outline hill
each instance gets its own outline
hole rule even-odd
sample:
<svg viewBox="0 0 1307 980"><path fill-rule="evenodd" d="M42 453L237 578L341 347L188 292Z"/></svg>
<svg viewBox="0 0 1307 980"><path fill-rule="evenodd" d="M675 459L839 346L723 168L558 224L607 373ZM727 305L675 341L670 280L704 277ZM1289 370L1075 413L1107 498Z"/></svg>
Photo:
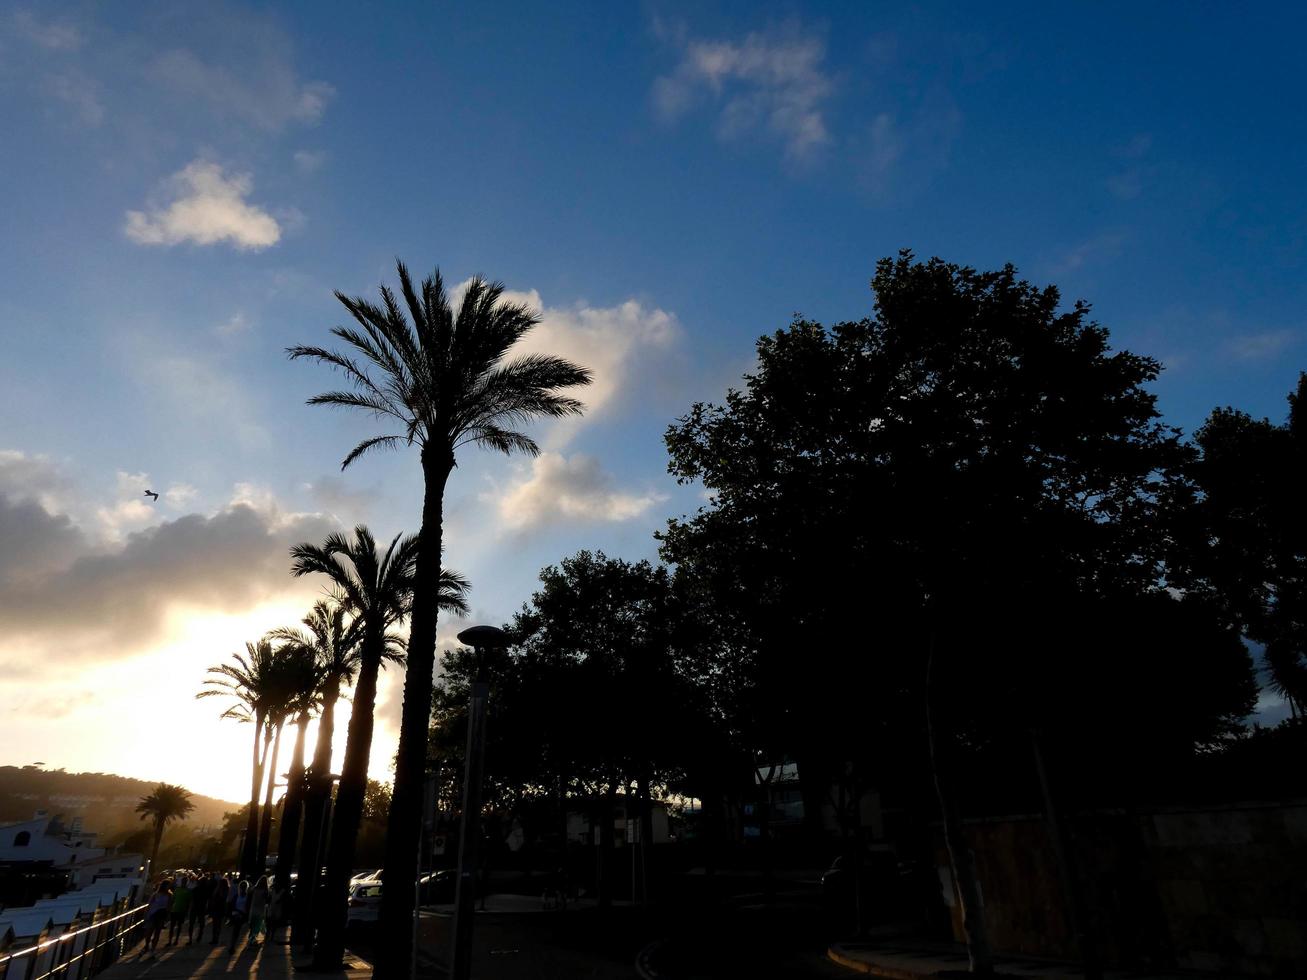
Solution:
<svg viewBox="0 0 1307 980"><path fill-rule="evenodd" d="M99 833L102 839L137 830L141 825L135 806L157 783L105 773L73 773L62 770L47 770L32 766L0 766L0 824L29 819L39 808L63 817L66 824L80 815L84 829ZM204 828L221 830L223 814L238 809L242 805L196 794L191 797L195 808L186 821L188 828L198 831Z"/></svg>

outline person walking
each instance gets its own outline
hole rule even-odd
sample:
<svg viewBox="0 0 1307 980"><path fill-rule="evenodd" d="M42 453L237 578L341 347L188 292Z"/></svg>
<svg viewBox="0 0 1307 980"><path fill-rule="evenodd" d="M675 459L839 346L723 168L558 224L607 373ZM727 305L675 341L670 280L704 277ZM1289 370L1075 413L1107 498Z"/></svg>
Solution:
<svg viewBox="0 0 1307 980"><path fill-rule="evenodd" d="M266 924L270 902L270 892L267 876L262 876L257 881L249 895L249 940L251 944L259 940L261 936L266 936Z"/></svg>
<svg viewBox="0 0 1307 980"><path fill-rule="evenodd" d="M212 923L211 945L215 945L219 942L221 926L227 913L230 883L227 877L223 876L215 878L214 886L210 894L207 911Z"/></svg>
<svg viewBox="0 0 1307 980"><path fill-rule="evenodd" d="M192 887L195 883L193 878L185 876L178 881L172 896L169 914L169 937L166 946L174 946L179 940L182 927L188 918L193 897Z"/></svg>
<svg viewBox="0 0 1307 980"><path fill-rule="evenodd" d="M243 926L247 920L249 915L250 888L248 881L242 879L231 893L228 906L229 912L228 918L231 926L231 937L229 951L234 952Z"/></svg>
<svg viewBox="0 0 1307 980"><path fill-rule="evenodd" d="M167 880L162 880L158 884L147 908L146 919L145 938L143 946L145 952L149 953L156 949L160 935L167 921L172 898L171 891L171 882Z"/></svg>
<svg viewBox="0 0 1307 980"><path fill-rule="evenodd" d="M275 940L277 931L288 923L290 894L286 885L280 879L275 879L270 887L269 898L270 896L268 915L269 941ZM286 942L289 943L289 936L287 936Z"/></svg>
<svg viewBox="0 0 1307 980"><path fill-rule="evenodd" d="M203 937L205 916L208 912L208 902L214 886L213 874L205 873L199 878L193 890L188 921L188 944L194 943L197 933L201 941Z"/></svg>

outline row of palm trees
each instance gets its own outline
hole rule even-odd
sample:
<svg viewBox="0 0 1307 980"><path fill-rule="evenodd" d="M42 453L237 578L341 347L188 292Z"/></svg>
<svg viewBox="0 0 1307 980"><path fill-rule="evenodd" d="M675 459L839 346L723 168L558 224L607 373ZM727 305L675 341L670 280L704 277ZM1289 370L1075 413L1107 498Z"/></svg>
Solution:
<svg viewBox="0 0 1307 980"><path fill-rule="evenodd" d="M343 610L338 643L354 650L356 675L347 749L330 824L326 882L316 906L315 968L331 970L341 964L349 874L366 784L377 674L386 659L405 659L405 684L393 796L388 818L377 980L397 980L408 975L412 954L411 916L431 708L438 613L463 609L467 583L443 567L443 497L460 450L469 446L537 456L540 446L522 429L534 420L581 414L582 402L562 392L591 382L589 370L548 354L508 355L540 319L532 308L504 300L504 286L475 276L452 302L439 271L415 284L403 262L396 262L400 296L382 285L379 303L335 293L354 323L331 330L343 347L294 346L287 355L324 364L343 376L345 387L313 396L308 404L360 410L392 427L363 440L344 457L342 470L374 449L416 446L425 484L418 534L393 541L382 555L366 527L356 527L352 539L335 534L319 547L301 545L293 550L294 574L325 573L335 589L324 616ZM322 691L318 747L298 789L295 764L288 792L303 800L305 843L301 850L300 881L316 881L317 858L308 841L330 791L330 740L320 734L331 723ZM263 841L250 850L260 780L275 778L261 767L271 730L274 752L281 723L303 710L271 701L237 698L236 715L255 721L250 825L244 857L257 857ZM282 631L268 637L270 659L305 644ZM322 638L306 620L316 650ZM407 621L407 639L391 632Z"/></svg>
<svg viewBox="0 0 1307 980"><path fill-rule="evenodd" d="M314 933L332 933L334 908L344 909L367 782L378 674L385 664L404 662L406 640L391 628L412 615L416 538L397 536L382 553L369 529L359 524L351 535L331 534L322 545L300 544L291 550L293 575L319 573L328 577L330 597L316 602L299 627L277 628L214 668L197 697L226 696L232 701L221 716L253 724L251 792L240 862L243 875L262 873L270 848L282 729L290 722L296 733L283 800L274 874L285 885L298 856L299 880L305 883L295 917L303 943L310 946ZM345 756L339 777L331 772L336 706L346 685L355 686ZM444 570L435 601L444 612L465 613L468 582L455 571ZM314 908L312 884L320 879L323 827L331 813L325 890ZM319 724L312 759L304 763L307 726L316 712ZM338 777L339 784L332 807L332 785Z"/></svg>

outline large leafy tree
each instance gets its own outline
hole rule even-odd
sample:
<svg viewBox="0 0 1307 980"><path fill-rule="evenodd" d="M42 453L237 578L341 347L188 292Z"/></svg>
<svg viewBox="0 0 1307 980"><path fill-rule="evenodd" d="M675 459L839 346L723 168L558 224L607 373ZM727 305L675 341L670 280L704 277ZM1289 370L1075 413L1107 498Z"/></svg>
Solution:
<svg viewBox="0 0 1307 980"><path fill-rule="evenodd" d="M438 271L415 286L404 263L396 263L402 300L383 285L379 305L362 298L335 294L357 325L335 327L332 332L345 346L344 351L312 346L291 347L291 358L309 358L341 371L349 388L316 395L309 403L359 409L395 428L364 440L346 455L342 468L374 449L417 444L424 478L424 498L414 571L418 596L435 596L440 575L444 492L460 447L480 446L501 452L538 453L538 445L518 428L536 418L578 414L582 403L559 392L590 382L589 372L555 355L530 354L504 359L539 319L530 308L504 300L502 285L473 277L454 309ZM395 784L387 841L387 887L383 899L377 971L382 980L398 980L408 972L412 954L411 915L434 668L437 610L434 601L419 601L413 606Z"/></svg>
<svg viewBox="0 0 1307 980"><path fill-rule="evenodd" d="M567 811L579 807L590 807L593 823L608 832L617 795L633 785L649 840L648 809L652 786L681 786L687 762L703 745L687 741L697 730L699 698L679 670L679 659L691 638L666 569L644 561L633 563L584 550L540 572L540 586L507 629L515 644L501 654L454 650L445 657L435 699L432 749L455 800L465 742L468 687L479 674L489 679L491 694L485 768L487 808L499 811L530 806L540 837L564 843ZM598 893L604 902L612 895L602 873Z"/></svg>
<svg viewBox="0 0 1307 980"><path fill-rule="evenodd" d="M1195 436L1200 453L1192 468L1195 483L1192 505L1188 508L1191 581L1187 584L1222 602L1251 639L1263 644L1270 688L1285 699L1295 717L1307 710L1307 511L1301 502L1307 482L1307 375L1300 375L1296 390L1290 394L1288 419L1281 425L1232 408L1216 409Z"/></svg>
<svg viewBox="0 0 1307 980"><path fill-rule="evenodd" d="M183 820L194 808L189 791L182 787L160 782L151 792L140 800L135 809L142 820L150 819L153 825L153 840L151 856L151 873L157 872L155 865L164 832L168 824L174 821Z"/></svg>
<svg viewBox="0 0 1307 980"><path fill-rule="evenodd" d="M241 872L248 876L256 872L259 825L259 796L263 772L263 757L260 752L260 738L262 734L265 756L268 743L267 721L278 694L274 668L275 652L271 642L266 638L254 643L247 643L245 654L237 652L231 655L231 662L210 667L203 689L195 697L202 698L219 696L231 699L233 703L223 711L221 717L253 725L251 793L245 817L247 824L240 857Z"/></svg>
<svg viewBox="0 0 1307 980"><path fill-rule="evenodd" d="M1162 492L1188 458L1178 433L1161 423L1148 385L1160 370L1155 360L1109 348L1107 331L1091 320L1086 304L1062 307L1058 290L1021 281L1013 268L982 272L905 253L877 265L873 315L829 328L801 319L758 343L758 366L721 406L698 404L667 433L672 472L684 480L701 480L714 495L699 515L668 525L662 554L687 574L716 586L738 625L743 716L773 720L753 728L758 742L778 733L801 758L848 761L841 730L826 719L886 720L898 731L927 729L946 833L978 973L992 969L969 855L961 834L956 779L962 757L1023 711L1028 728L1058 716L1030 717L1041 704L1068 705L1046 669L1092 619L1123 598L1160 591L1169 544ZM785 654L797 637L812 652L799 672ZM1034 703L1027 697L1033 675L1047 681ZM1212 655L1247 657L1225 645ZM1232 702L1217 715L1239 712Z"/></svg>
<svg viewBox="0 0 1307 980"><path fill-rule="evenodd" d="M327 857L327 878L318 908L314 963L321 969L337 969L343 955L348 888L357 836L363 812L373 731L377 678L384 661L402 661L406 641L391 629L411 615L415 606L423 604L415 594L418 539L397 535L382 553L368 527L357 525L351 538L339 533L330 535L322 545L301 544L291 550L294 575L319 574L327 576L359 632L359 668L349 725L346 749L334 808ZM435 606L441 602L462 609L467 583L453 572L443 580L432 580L432 593L425 603Z"/></svg>

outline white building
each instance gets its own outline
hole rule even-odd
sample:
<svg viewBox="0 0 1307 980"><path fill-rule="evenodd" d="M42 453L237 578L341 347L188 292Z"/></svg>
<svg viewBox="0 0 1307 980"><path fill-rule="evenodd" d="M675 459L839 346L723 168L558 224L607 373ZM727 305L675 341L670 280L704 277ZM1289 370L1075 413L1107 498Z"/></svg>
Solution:
<svg viewBox="0 0 1307 980"><path fill-rule="evenodd" d="M76 888L105 877L134 877L143 873L145 863L141 854L110 854L106 848L96 846L96 834L81 830L81 820L77 817L67 828L42 809L30 820L0 826L0 863L18 863L23 862L48 863L51 867L68 873L70 887Z"/></svg>

